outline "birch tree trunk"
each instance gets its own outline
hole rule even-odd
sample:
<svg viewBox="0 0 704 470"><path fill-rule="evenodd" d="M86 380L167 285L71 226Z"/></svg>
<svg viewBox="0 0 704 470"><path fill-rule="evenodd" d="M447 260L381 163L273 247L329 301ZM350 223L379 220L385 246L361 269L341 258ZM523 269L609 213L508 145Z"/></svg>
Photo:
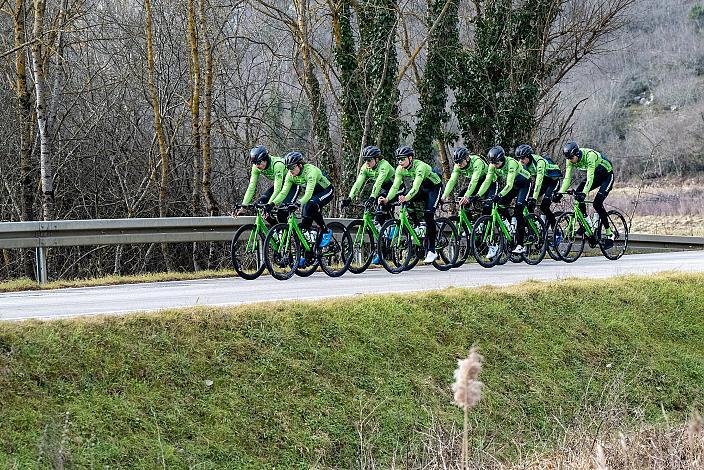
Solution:
<svg viewBox="0 0 704 470"><path fill-rule="evenodd" d="M36 97L35 101L37 125L39 130L40 152L40 177L43 196L42 198L43 220L54 220L55 213L52 161L50 135L48 127L48 121L46 87L46 67L42 59L43 29L44 24L45 0L34 0L34 21L33 36L34 40L31 49L32 64Z"/></svg>
<svg viewBox="0 0 704 470"><path fill-rule="evenodd" d="M188 38L191 54L191 86L192 86L190 103L191 119L191 134L193 177L193 185L191 197L191 207L193 216L197 216L201 214L201 180L202 176L201 167L201 149L200 126L200 90L201 86L200 79L200 61L198 44L195 0L188 0ZM195 271L200 271L201 267L198 260L197 243L194 242L192 248L193 249L192 260Z"/></svg>

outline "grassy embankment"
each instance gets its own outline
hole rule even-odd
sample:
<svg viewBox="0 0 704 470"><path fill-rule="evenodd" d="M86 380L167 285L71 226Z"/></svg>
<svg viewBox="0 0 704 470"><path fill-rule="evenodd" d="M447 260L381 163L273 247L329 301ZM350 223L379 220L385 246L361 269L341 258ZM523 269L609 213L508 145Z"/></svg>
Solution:
<svg viewBox="0 0 704 470"><path fill-rule="evenodd" d="M472 343L478 343L485 357L485 394L472 416L472 446L503 459L516 458L516 450L545 449L559 440L563 429L589 410L599 410L614 383L619 383L618 402L634 425L661 420L663 408L672 419L683 418L704 401L704 276L665 274L652 277L629 277L599 281L571 280L548 284L531 283L511 288L456 289L409 295L175 311L158 314L48 322L0 323L0 467L24 468L70 462L79 467L172 468L353 468L361 454L373 455L380 468L388 468L395 454L396 461L421 453L422 434L434 423L446 428L461 423L462 414L451 402L450 386L456 358L465 354Z"/></svg>

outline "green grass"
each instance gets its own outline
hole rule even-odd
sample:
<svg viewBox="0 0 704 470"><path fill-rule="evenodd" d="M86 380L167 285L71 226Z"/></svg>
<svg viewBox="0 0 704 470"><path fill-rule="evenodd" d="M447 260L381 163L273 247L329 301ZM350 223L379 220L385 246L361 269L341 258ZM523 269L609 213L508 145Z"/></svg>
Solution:
<svg viewBox="0 0 704 470"><path fill-rule="evenodd" d="M704 275L665 274L651 277L628 277L598 281L570 280L550 284L530 283L509 288L455 289L414 295L382 296L327 301L262 304L231 308L205 308L148 315L0 324L0 467L48 467L60 461L80 467L162 468L162 461L167 468L355 468L359 450L358 426L364 420L364 433L380 468L390 467L392 457L419 450L420 432L427 430L431 417L446 426L461 424L462 414L451 402L450 386L456 362L476 342L485 356L483 398L473 413L472 446L483 446L502 458L515 457L515 442L528 449L544 446L561 434L555 415L565 423L603 401L603 392L624 374L622 404L627 409L643 409L646 421L658 421L663 406L670 416L684 416L704 401Z"/></svg>
<svg viewBox="0 0 704 470"><path fill-rule="evenodd" d="M27 278L14 279L0 282L0 293L5 292L9 292L35 290L48 290L72 287L88 287L125 284L188 280L207 279L217 277L230 277L235 276L234 270L206 270L195 272L173 272L151 273L135 275L109 276L95 278L51 281L43 285L38 284L37 282Z"/></svg>

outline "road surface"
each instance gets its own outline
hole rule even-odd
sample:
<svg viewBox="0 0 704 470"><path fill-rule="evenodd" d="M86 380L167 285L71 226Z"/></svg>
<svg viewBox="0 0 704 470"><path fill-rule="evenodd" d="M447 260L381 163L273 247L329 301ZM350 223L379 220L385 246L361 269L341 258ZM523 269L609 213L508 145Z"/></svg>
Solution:
<svg viewBox="0 0 704 470"><path fill-rule="evenodd" d="M643 274L664 271L680 271L685 272L704 271L704 251L630 255L614 262L601 257L580 258L576 263L568 264L547 259L537 266L510 263L490 269L485 269L474 263L442 273L430 266L419 266L408 272L393 276L382 269L369 270L361 275L346 274L340 278L330 278L321 272L307 278L295 277L287 281L278 281L267 275L253 281L231 278L121 285L100 287L59 289L46 291L32 291L0 294L0 320L49 319L105 314L121 314L138 311L153 311L162 309L210 305L219 306L279 300L305 300L365 294L421 291L455 287L476 287L484 285L508 285L530 280L552 281L572 277L603 278L627 274Z"/></svg>

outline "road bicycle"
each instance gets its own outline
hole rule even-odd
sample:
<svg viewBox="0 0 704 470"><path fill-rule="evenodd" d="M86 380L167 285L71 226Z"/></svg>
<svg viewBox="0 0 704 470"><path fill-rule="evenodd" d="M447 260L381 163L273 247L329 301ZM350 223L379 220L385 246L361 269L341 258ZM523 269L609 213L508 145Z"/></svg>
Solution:
<svg viewBox="0 0 704 470"><path fill-rule="evenodd" d="M467 260L472 253L471 242L470 242L473 226L481 212L481 201L477 199L467 205L459 205L458 210L458 215L449 219L454 223L458 233L458 238L457 249L458 253L456 261L452 267L454 268L462 266Z"/></svg>
<svg viewBox="0 0 704 470"><path fill-rule="evenodd" d="M377 242L377 252L381 265L390 273L397 274L405 270L412 269L425 255L427 243L426 235L427 227L422 223L412 224L409 218L409 211L407 203L396 203L391 206L400 206L398 217L387 221L382 225ZM452 222L446 218L439 218L435 220L437 230L436 243L437 258L432 264L437 270L446 271L453 267L457 259L458 251L457 247L458 237L457 230Z"/></svg>
<svg viewBox="0 0 704 470"><path fill-rule="evenodd" d="M591 248L599 247L601 252L607 259L616 260L623 256L628 246L629 227L623 214L617 210L611 210L607 212L611 234L607 234L602 222L598 217L598 213L595 212L591 220L581 211L579 202L575 197L575 190L570 190L565 193L573 197L573 211L565 212L557 218L556 226L553 232L553 243L563 261L570 263L576 261L582 254L587 241ZM584 200L585 204L593 204L593 201Z"/></svg>
<svg viewBox="0 0 704 470"><path fill-rule="evenodd" d="M515 262L524 261L529 264L535 265L541 262L545 255L547 247L547 241L545 224L541 218L535 216L524 207L523 212L525 222L524 231L525 229L523 245L526 251L518 256L510 252L515 246L515 234L512 227L504 220L499 211L500 205L493 203L491 214L479 217L474 224L470 240L474 257L481 266L488 268L505 263L510 259Z"/></svg>
<svg viewBox="0 0 704 470"><path fill-rule="evenodd" d="M373 200L369 200L362 204L355 204L351 207L363 209L362 218L355 220L347 226L347 228L352 238L353 251L349 271L354 274L359 274L365 271L370 265L376 255L376 241L379 235L379 229L374 221L374 214L380 210Z"/></svg>
<svg viewBox="0 0 704 470"><path fill-rule="evenodd" d="M320 246L324 234L320 230L312 229L303 231L300 227L295 214L299 204L280 205L279 209L288 212L287 222L274 225L265 237L264 246L265 265L273 277L279 280L289 279L295 273L306 276L312 274L319 266L329 277L338 277L344 274L350 265L352 254L352 240L347 229L342 223L332 222L327 225L333 236L325 247Z"/></svg>
<svg viewBox="0 0 704 470"><path fill-rule="evenodd" d="M252 280L258 278L263 272L265 268L264 249L264 240L268 232L264 217L266 205L257 203L258 204L241 205L237 205L235 209L256 209L256 214L254 223L244 224L235 232L231 244L231 259L234 268L239 277L248 280Z"/></svg>

